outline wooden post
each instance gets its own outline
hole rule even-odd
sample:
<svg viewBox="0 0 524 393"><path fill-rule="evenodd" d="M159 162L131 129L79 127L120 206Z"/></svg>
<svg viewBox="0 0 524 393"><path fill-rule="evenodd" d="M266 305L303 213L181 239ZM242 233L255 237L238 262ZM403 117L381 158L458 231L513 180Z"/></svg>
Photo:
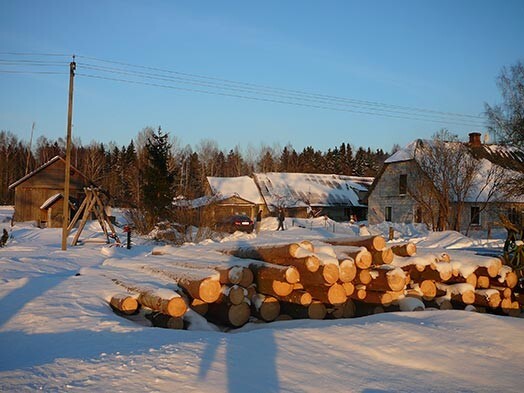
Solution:
<svg viewBox="0 0 524 393"><path fill-rule="evenodd" d="M66 158L65 169L64 190L63 201L64 199L62 234L62 241L61 246L62 250L67 250L67 243L69 215L69 190L70 176L71 154L71 137L72 121L73 99L74 78L76 67L73 55L73 60L70 64L69 94L68 107L67 129L66 146Z"/></svg>

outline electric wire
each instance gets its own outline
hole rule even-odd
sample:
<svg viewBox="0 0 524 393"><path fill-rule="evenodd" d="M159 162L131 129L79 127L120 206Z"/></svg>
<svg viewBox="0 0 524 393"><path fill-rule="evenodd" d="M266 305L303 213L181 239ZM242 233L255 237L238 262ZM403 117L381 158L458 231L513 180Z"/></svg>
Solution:
<svg viewBox="0 0 524 393"><path fill-rule="evenodd" d="M274 87L170 70L160 68L109 60L89 56L77 55L76 59L83 59L132 68L110 67L77 60L77 75L91 78L172 89L182 91L222 96L320 109L354 113L376 116L477 127L485 127L484 117L467 114L448 112L362 100ZM16 57L13 59L0 59L0 73L7 74L46 74L63 75L67 72L41 71L30 70L39 67L55 67L68 65L66 61L53 61L38 59L19 59L26 56L39 57L69 57L73 55L54 53L0 52L0 55ZM99 73L114 75L121 75L131 78L137 78L142 80L132 80L95 74L81 73L82 68ZM24 67L29 70L3 70L4 66ZM173 83L198 87L193 88L169 85L164 83ZM161 83L145 82L149 80L165 82ZM154 72L137 71L136 69L145 70Z"/></svg>
<svg viewBox="0 0 524 393"><path fill-rule="evenodd" d="M232 80L193 74L147 66L137 65L123 62L107 60L88 56L78 55L77 58L83 58L105 63L116 64L135 68L144 69L185 76L202 79L206 79L238 85L242 85L251 86L255 88L277 91L284 91L301 95L311 95L317 97L327 98L364 104L369 105L374 105L393 108L440 114L451 116L466 117L480 120L484 119L481 116L451 112L436 111L428 109L382 103L381 102L373 101L360 100L322 94L304 92L299 90L285 89L262 85L244 82L238 82Z"/></svg>
<svg viewBox="0 0 524 393"><path fill-rule="evenodd" d="M126 79L107 77L99 75L87 74L78 71L76 74L78 76L96 79L115 81L119 82L171 89L182 91L207 94L231 97L266 102L291 105L320 109L324 109L345 112L394 118L401 119L438 122L435 120L431 120L423 118L410 117L406 116L400 116L377 112L370 112L347 109L326 106L309 104L265 98L213 91L198 89L181 87L150 82L136 81ZM452 121L439 120L438 123L457 124L468 126L472 126L472 124L463 123L459 123Z"/></svg>
<svg viewBox="0 0 524 393"><path fill-rule="evenodd" d="M207 83L197 82L179 77L166 77L161 74L157 74L138 72L132 71L132 72L117 68L109 67L100 67L95 65L80 63L79 67L92 70L123 75L139 77L147 79L158 80L166 82L174 82L209 88L218 89L250 94L270 96L290 100L288 99L317 103L330 106L355 107L359 109L365 109L374 113L383 112L409 116L417 116L422 117L426 120L437 121L446 121L450 122L450 119L440 115L426 115L390 109L383 109L364 107L360 105L348 103L340 103L336 101L322 100L302 97L298 97L291 95L270 93L249 89L243 89ZM466 125L481 126L465 119L460 119L460 124ZM459 120L454 120L452 124L457 124Z"/></svg>

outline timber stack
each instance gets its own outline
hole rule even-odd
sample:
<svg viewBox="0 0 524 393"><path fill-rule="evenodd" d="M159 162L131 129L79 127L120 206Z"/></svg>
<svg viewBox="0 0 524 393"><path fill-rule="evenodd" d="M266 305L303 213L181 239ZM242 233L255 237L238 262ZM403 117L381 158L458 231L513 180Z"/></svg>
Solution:
<svg viewBox="0 0 524 393"><path fill-rule="evenodd" d="M308 241L277 245L251 245L221 250L221 254L228 254L227 262L199 264L195 262L174 263L168 267L144 265L142 271L173 282L172 289L155 289L113 279L115 283L127 291L115 294L110 301L111 307L121 315L135 314L140 306L151 311L148 317L154 327L183 328L189 310L220 326L232 328L241 327L250 320L266 322L299 318L320 319L346 318L387 311L416 311L431 307L442 309L474 307L478 310L517 316L521 311L512 289L517 285L517 275L497 257L479 257L478 264L454 262L447 253L419 255L415 244L411 242L389 246L382 236L361 236L312 242ZM153 250L152 255L165 255L163 250Z"/></svg>

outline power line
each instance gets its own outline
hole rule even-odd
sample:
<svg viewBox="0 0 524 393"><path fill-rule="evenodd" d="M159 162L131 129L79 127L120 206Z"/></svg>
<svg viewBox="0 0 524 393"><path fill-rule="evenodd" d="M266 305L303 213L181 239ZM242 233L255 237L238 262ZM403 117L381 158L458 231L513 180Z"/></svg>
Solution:
<svg viewBox="0 0 524 393"><path fill-rule="evenodd" d="M269 96L291 100L295 100L318 103L331 106L354 107L370 111L391 113L400 115L417 116L426 120L443 122L444 121L453 124L461 124L471 126L483 126L469 119L451 119L442 114L427 114L390 109L371 107L352 103L340 102L336 100L309 98L311 96L299 96L279 93L279 94L248 88L230 87L230 85L225 85L213 83L207 83L181 77L172 77L161 74L132 71L119 68L98 66L87 63L80 63L81 68L115 74L131 76L147 79L186 84L203 87L252 94L256 96L261 95Z"/></svg>
<svg viewBox="0 0 524 393"><path fill-rule="evenodd" d="M92 74L77 74L86 77L134 84L173 89L182 91L252 100L343 112L347 112L375 116L468 126L469 127L484 127L484 117L460 113L439 111L414 107L389 104L376 101L369 101L274 87L176 71L80 55L76 57L86 59L96 62L112 64L132 68L110 67L89 63L80 63L78 68L114 75L120 75L142 79L138 81ZM68 54L52 53L0 52L0 55L16 57L12 59L0 59L0 74L45 74L64 75L66 72L44 71L36 71L30 70L41 67L57 67L66 65L66 61L52 61L40 59L37 57L72 57ZM146 82L147 80L158 81L199 87L193 88L174 86L170 84ZM4 66L24 67L29 70L2 70ZM32 57L32 59L20 59L25 56ZM136 71L136 69L145 70L154 72Z"/></svg>
<svg viewBox="0 0 524 393"><path fill-rule="evenodd" d="M246 99L250 100L283 104L320 109L324 109L345 112L386 117L401 119L425 121L452 124L458 124L468 126L479 126L478 124L464 123L458 123L454 121L434 120L405 116L399 116L387 114L386 113L361 111L318 105L299 103L295 102L248 96L237 94L228 93L181 87L156 83L129 80L120 78L114 78L77 72L75 75L90 78L114 81L126 83L165 88L183 91L199 93L215 95Z"/></svg>
<svg viewBox="0 0 524 393"><path fill-rule="evenodd" d="M26 52L0 52L0 55L21 56L34 56L55 57L70 57L73 55L69 54L49 53Z"/></svg>
<svg viewBox="0 0 524 393"><path fill-rule="evenodd" d="M65 75L69 74L67 72L49 71L29 71L11 70L0 70L0 73L7 74L44 74L61 75Z"/></svg>
<svg viewBox="0 0 524 393"><path fill-rule="evenodd" d="M299 90L285 89L262 85L244 82L240 82L231 80L176 71L141 65L137 65L129 63L107 60L94 57L78 55L77 58L83 58L106 63L115 64L136 68L157 71L172 74L187 76L195 78L211 80L239 85L251 86L257 88L278 91L285 91L290 93L294 93L302 95L310 95L318 97L340 100L368 105L372 105L423 112L432 113L450 116L466 117L479 120L483 120L484 119L480 116L450 112L437 111L428 109L390 104L374 101L369 101L314 93L305 92Z"/></svg>

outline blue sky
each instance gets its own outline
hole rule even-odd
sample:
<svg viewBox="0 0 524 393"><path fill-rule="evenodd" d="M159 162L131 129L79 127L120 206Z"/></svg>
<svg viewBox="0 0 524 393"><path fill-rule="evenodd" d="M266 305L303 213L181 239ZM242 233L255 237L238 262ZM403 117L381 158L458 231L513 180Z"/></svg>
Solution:
<svg viewBox="0 0 524 393"><path fill-rule="evenodd" d="M147 83L170 85L166 88L85 77L99 72L83 68L87 65L124 68L113 63L96 62L88 57L177 72L278 88L399 106L432 110L477 116L482 114L485 102L492 104L501 101L495 80L501 68L524 59L524 1L260 1L52 1L0 0L0 76L0 129L10 131L28 141L32 122L36 122L35 138L41 135L51 138L65 137L67 112L68 57L10 56L6 52L78 54L78 75L75 79L73 135L85 144L93 141L126 144L144 127L161 125L164 131L176 136L181 144L195 146L203 139L215 139L222 149L291 143L297 150L309 145L322 150L345 143L389 151L394 144L404 145L418 137L428 138L443 127L465 139L470 131L484 131L481 120L467 118L466 125L416 120L411 112L402 119L354 112L368 110L363 107L338 107L333 110L263 101L259 98L284 101L281 90L277 97L255 94L256 100L186 91L173 88L205 89L191 85L175 85L173 81L143 80ZM10 60L62 61L62 66L23 67L18 63L5 63ZM64 75L1 73L7 70L52 70ZM130 80L132 76L98 73L112 78ZM332 97L328 104L304 101L315 106L334 107Z"/></svg>

